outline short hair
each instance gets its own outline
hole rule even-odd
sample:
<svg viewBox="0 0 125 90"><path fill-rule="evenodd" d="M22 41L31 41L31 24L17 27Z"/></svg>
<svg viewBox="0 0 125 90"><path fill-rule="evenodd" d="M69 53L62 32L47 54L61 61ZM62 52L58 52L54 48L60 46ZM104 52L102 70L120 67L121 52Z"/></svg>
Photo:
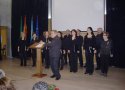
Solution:
<svg viewBox="0 0 125 90"><path fill-rule="evenodd" d="M107 34L106 35L109 39L109 33L104 31L103 34Z"/></svg>

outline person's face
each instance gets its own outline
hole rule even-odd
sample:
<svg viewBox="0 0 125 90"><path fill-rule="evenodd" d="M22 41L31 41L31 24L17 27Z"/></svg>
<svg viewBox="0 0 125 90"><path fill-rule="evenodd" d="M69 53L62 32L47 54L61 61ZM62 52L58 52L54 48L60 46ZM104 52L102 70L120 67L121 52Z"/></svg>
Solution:
<svg viewBox="0 0 125 90"><path fill-rule="evenodd" d="M75 36L77 34L73 31L71 32L72 36Z"/></svg>
<svg viewBox="0 0 125 90"><path fill-rule="evenodd" d="M104 32L103 37L104 40L108 39L108 37Z"/></svg>
<svg viewBox="0 0 125 90"><path fill-rule="evenodd" d="M101 34L102 32L102 28L98 28L100 29L97 29L97 34Z"/></svg>
<svg viewBox="0 0 125 90"><path fill-rule="evenodd" d="M49 35L48 31L47 33L46 31L45 36L48 37Z"/></svg>
<svg viewBox="0 0 125 90"><path fill-rule="evenodd" d="M36 34L33 34L33 38L36 38Z"/></svg>
<svg viewBox="0 0 125 90"><path fill-rule="evenodd" d="M25 36L25 35L22 31L21 36L23 39Z"/></svg>
<svg viewBox="0 0 125 90"><path fill-rule="evenodd" d="M77 31L77 35L80 35L80 31L78 29Z"/></svg>
<svg viewBox="0 0 125 90"><path fill-rule="evenodd" d="M61 35L58 31L58 35L57 33L58 37L61 37Z"/></svg>
<svg viewBox="0 0 125 90"><path fill-rule="evenodd" d="M88 34L91 34L92 30L91 32L90 28L88 28L87 31Z"/></svg>
<svg viewBox="0 0 125 90"><path fill-rule="evenodd" d="M51 31L51 38L54 38L56 35L57 34L53 31Z"/></svg>
<svg viewBox="0 0 125 90"><path fill-rule="evenodd" d="M66 30L66 34L68 35L71 34L70 30Z"/></svg>

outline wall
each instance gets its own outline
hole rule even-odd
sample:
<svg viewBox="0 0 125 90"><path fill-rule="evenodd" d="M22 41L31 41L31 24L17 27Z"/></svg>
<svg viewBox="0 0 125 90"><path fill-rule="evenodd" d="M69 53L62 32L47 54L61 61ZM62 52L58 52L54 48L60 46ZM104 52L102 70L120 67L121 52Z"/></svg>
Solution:
<svg viewBox="0 0 125 90"><path fill-rule="evenodd" d="M12 56L11 51L11 6L12 0L0 0L0 26L7 26L8 27L7 34L7 41L8 39L7 46L7 56L10 57Z"/></svg>

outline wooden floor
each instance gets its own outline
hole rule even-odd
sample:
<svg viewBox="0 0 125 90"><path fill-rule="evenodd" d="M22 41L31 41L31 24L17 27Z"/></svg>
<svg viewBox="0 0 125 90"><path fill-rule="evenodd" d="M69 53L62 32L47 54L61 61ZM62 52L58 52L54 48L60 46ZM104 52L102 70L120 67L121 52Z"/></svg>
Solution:
<svg viewBox="0 0 125 90"><path fill-rule="evenodd" d="M44 73L48 75L47 76L42 78L31 77L33 76L31 75L35 73L35 67L32 67L31 64L31 60L28 60L28 66L24 67L20 67L19 63L19 59L13 58L15 59L5 59L1 61L0 62L0 68L4 70L5 71L7 76L11 78L17 90L32 90L33 85L37 82L40 81L44 81L48 83L49 84L54 84L62 90L125 90L125 69L121 69L113 67L110 67L110 68L109 72L108 77L105 77L101 76L99 71L94 71L94 74L92 75L86 75L84 74L85 68L80 68L79 66L79 69L77 73L73 73L69 72L69 66L65 66L64 70L60 71L61 73L62 78L61 79L57 81L54 79L50 78L51 73L51 69L44 69Z"/></svg>

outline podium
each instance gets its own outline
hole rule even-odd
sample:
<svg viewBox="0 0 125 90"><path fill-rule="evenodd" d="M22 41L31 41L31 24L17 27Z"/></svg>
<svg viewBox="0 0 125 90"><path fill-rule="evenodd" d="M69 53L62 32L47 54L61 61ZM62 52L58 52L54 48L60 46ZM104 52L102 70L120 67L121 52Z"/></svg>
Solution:
<svg viewBox="0 0 125 90"><path fill-rule="evenodd" d="M41 78L45 76L47 76L47 74L43 74L42 71L43 73L42 60L41 50L43 47L44 46L39 44L39 43L35 43L29 46L30 49L36 49L36 73L31 76L36 77L37 77Z"/></svg>

